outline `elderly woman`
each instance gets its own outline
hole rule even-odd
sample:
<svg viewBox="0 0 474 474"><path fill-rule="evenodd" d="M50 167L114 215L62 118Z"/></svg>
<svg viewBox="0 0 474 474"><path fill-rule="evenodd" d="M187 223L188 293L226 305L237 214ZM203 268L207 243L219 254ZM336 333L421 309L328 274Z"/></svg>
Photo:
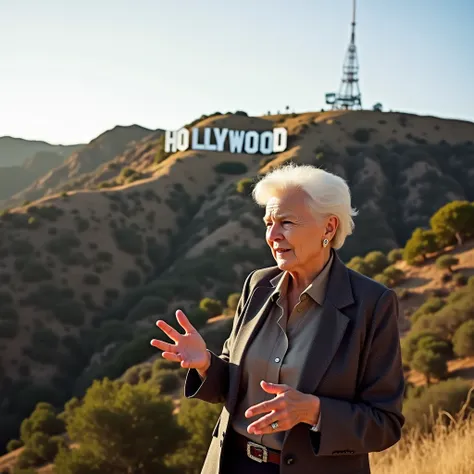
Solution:
<svg viewBox="0 0 474 474"><path fill-rule="evenodd" d="M185 396L225 405L212 434L212 439L201 474L366 474L370 473L368 453L383 450L395 444L400 438L404 419L401 411L404 387L398 327L398 302L394 292L375 281L347 268L336 253L354 229L350 192L343 178L310 166L286 165L267 174L254 186L253 195L257 203L265 208L266 240L277 266L253 270L244 282L231 333L219 356L209 351L203 339L180 310L175 314L185 333L181 334L161 320L156 324L175 344L152 339L151 344L163 351L162 356L188 369L185 385Z"/></svg>

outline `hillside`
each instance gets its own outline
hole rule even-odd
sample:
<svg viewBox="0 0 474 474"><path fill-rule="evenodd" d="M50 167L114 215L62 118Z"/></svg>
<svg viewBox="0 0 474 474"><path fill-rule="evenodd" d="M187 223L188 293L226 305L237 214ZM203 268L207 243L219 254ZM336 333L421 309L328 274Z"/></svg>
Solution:
<svg viewBox="0 0 474 474"><path fill-rule="evenodd" d="M36 180L52 169L60 165L66 159L62 155L52 152L37 152L33 157L27 160L21 166L8 166L0 167L0 207L2 201L6 200L18 192L31 185Z"/></svg>
<svg viewBox="0 0 474 474"><path fill-rule="evenodd" d="M262 212L235 185L244 178L252 179L286 160L316 164L340 174L349 181L360 216L356 218L356 231L339 254L345 261L373 250L385 251L403 246L415 226L425 226L436 209L454 199L474 200L474 191L470 183L474 173L474 124L421 116L363 111L315 113L287 116L248 117L241 115L215 115L201 120L196 126L241 129L268 130L277 125L289 129L288 151L272 156L186 151L167 156L162 153L161 132L137 128L110 141L107 133L97 139L14 199L20 201L52 193L26 206L19 206L3 214L0 221L0 308L2 313L0 341L2 417L4 438L9 439L38 399L61 403L88 387L94 377L119 376L129 367L155 354L147 344L158 316L169 320L178 306L190 312L205 295L225 301L230 293L239 291L245 275L255 267L273 264L263 239ZM66 185L68 194L51 194ZM81 188L73 189L71 179Z"/></svg>
<svg viewBox="0 0 474 474"><path fill-rule="evenodd" d="M54 166L43 170L29 186L19 189L14 195L10 194L0 205L5 208L19 205L25 201L33 201L48 195L61 192L71 181L78 180L86 174L93 172L103 164L122 154L129 148L134 148L136 142L151 134L152 130L135 125L127 127L116 127L103 133L88 144L75 151L70 156ZM27 166L30 170L34 164L28 162ZM78 183L75 189L84 188Z"/></svg>
<svg viewBox="0 0 474 474"><path fill-rule="evenodd" d="M33 157L38 153L54 153L65 158L83 146L82 144L68 145L52 145L43 141L39 141L25 140L20 138L16 138L8 136L0 137L0 171L1 167L22 166L25 162Z"/></svg>
<svg viewBox="0 0 474 474"><path fill-rule="evenodd" d="M404 432L401 442L395 446L381 453L371 453L370 458L373 472L379 474L397 474L403 472L418 474L428 474L436 471L436 466L443 464L443 472L462 473L471 473L472 457L469 450L473 429L473 420L472 416L466 420L460 420L449 429L441 424L442 416L435 425L434 437L428 436L411 427ZM396 267L405 271L405 279L402 284L395 286L396 290L409 290L409 295L400 299L402 316L407 324L410 315L434 293L445 292L450 295L460 288L453 283L446 285L442 280L443 272L436 268L435 259L430 259L425 265L412 267L403 262L397 262ZM233 315L223 315L209 319L206 325L200 329L209 347L218 352L230 331ZM453 272L470 276L474 275L474 240L459 248L446 250L445 254L455 256L459 259L459 263L453 268ZM454 359L448 363L447 381L454 381L458 377L469 380L474 390L474 357ZM119 380L134 384L150 376L153 364L160 361L160 355L156 353L147 361L129 368ZM174 367L175 371L167 369L163 371L164 378L171 372L177 375L178 381L168 393L174 398L175 414L179 412L180 403L182 399L182 387L185 370ZM12 469L24 450L23 447L0 457L0 472L4 469ZM425 386L424 376L414 371L407 371L406 376L408 381L419 386ZM49 474L54 472L53 464L47 464L38 468L37 473ZM78 448L78 443L71 443L70 448ZM406 333L408 323L402 333Z"/></svg>

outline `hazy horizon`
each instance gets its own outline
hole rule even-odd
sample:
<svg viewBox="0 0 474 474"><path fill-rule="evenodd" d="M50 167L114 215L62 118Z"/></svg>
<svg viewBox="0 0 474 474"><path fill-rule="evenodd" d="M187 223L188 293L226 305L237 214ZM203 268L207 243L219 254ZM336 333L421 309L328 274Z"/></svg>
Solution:
<svg viewBox="0 0 474 474"><path fill-rule="evenodd" d="M171 2L144 0L95 3L87 0L75 5L66 5L58 0L11 2L0 1L0 78L0 135L66 145L87 142L117 125L128 126L134 124L151 129L176 129L205 114L243 110L250 115L284 112L286 104L297 113L325 109L324 93L338 91L342 73L342 66L349 40L353 0L296 0L292 2L262 0L257 4L248 0L234 4L208 0L205 6L188 1ZM474 62L471 47L474 42L474 3L466 0L432 2L421 0L415 4L406 0L383 5L375 0L358 0L356 43L357 41L363 108L368 109L380 101L384 109L474 122L474 96L471 92L470 80L474 72Z"/></svg>

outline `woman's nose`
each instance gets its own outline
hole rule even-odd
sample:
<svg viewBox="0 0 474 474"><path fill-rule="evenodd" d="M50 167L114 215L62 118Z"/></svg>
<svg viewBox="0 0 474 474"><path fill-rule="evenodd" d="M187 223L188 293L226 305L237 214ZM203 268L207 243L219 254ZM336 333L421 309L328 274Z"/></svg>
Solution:
<svg viewBox="0 0 474 474"><path fill-rule="evenodd" d="M281 233L279 228L275 225L268 227L268 239L271 241L275 241L279 239L281 239Z"/></svg>

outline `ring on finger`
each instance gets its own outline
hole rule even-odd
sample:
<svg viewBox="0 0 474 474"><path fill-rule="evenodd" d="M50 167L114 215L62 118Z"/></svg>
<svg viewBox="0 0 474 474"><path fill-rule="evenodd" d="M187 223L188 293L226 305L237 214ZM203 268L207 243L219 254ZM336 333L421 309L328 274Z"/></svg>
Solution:
<svg viewBox="0 0 474 474"><path fill-rule="evenodd" d="M275 431L278 427L279 426L277 421L276 421L272 423L271 426Z"/></svg>

